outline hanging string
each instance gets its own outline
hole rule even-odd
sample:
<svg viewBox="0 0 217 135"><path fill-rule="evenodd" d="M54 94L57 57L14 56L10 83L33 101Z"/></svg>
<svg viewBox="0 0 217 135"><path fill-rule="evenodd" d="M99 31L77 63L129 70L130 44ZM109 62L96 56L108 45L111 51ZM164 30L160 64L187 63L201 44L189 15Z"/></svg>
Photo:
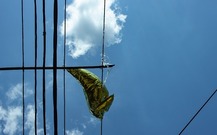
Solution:
<svg viewBox="0 0 217 135"><path fill-rule="evenodd" d="M22 133L23 135L25 134L25 130L24 125L25 127L24 123L25 125L25 97L24 99L25 93L25 89L24 85L25 77L24 70L25 72L24 67L24 63L25 65L24 60L24 55L25 57L24 52L24 10L23 6L24 6L23 0L21 0L21 24L22 22L21 26L22 25L21 27L22 31L21 29L22 33L21 31L22 35L21 39L22 45L22 68L23 66L22 73L22 108L23 106L22 110L23 108L22 112L23 110L22 119Z"/></svg>
<svg viewBox="0 0 217 135"><path fill-rule="evenodd" d="M105 78L103 84L105 85L106 82L111 71L111 67L110 69L109 67Z"/></svg>
<svg viewBox="0 0 217 135"><path fill-rule="evenodd" d="M217 92L217 88L207 100L196 113L190 120L186 125L181 131L179 134L180 135L184 132L184 131L195 118L205 106L209 101L215 94Z"/></svg>
<svg viewBox="0 0 217 135"><path fill-rule="evenodd" d="M42 85L43 89L42 87L43 90L42 95L43 99L42 103L43 101L43 121L44 135L46 135L46 77L45 79L46 75L45 77L46 71L45 73L46 69L45 71L46 61L46 9L45 0L43 0L42 6L43 10L42 8L43 18L43 74Z"/></svg>
<svg viewBox="0 0 217 135"><path fill-rule="evenodd" d="M53 14L53 20L54 26L53 24L54 29L53 36L53 101L54 117L54 135L58 135L58 122L57 105L57 40L58 36L57 38L58 21L58 0L54 0L54 3L53 7L54 5Z"/></svg>
<svg viewBox="0 0 217 135"><path fill-rule="evenodd" d="M104 66L108 69L107 72L106 76L104 78L103 84L105 85L106 82L110 73L112 68L109 68L109 61L110 61L108 56L104 55ZM107 61L108 59L108 63ZM105 57L106 57L106 58L105 59Z"/></svg>
<svg viewBox="0 0 217 135"><path fill-rule="evenodd" d="M35 31L34 29L35 35L35 67L37 67L37 4L36 0L34 0L34 19ZM34 122L35 130L35 135L37 135L37 71L35 68L34 72L35 70L34 75L35 85L34 89L35 95L34 99L35 101L35 124Z"/></svg>
<svg viewBox="0 0 217 135"><path fill-rule="evenodd" d="M64 55L63 60L64 58L63 63L63 67L67 66L66 65L66 0L64 2L64 46L63 44L64 48ZM65 76L65 70L63 70L63 85L64 99L64 135L66 134L66 98L65 83L66 85Z"/></svg>
<svg viewBox="0 0 217 135"><path fill-rule="evenodd" d="M101 65L104 66L104 59L105 55L104 57L105 53L105 16L106 4L106 0L104 0L104 5L103 20L103 35L102 48L102 52ZM104 69L102 66L101 71L101 77L102 87L104 85L104 81L103 83L104 77ZM102 135L103 133L103 117L101 120L101 124L100 133Z"/></svg>

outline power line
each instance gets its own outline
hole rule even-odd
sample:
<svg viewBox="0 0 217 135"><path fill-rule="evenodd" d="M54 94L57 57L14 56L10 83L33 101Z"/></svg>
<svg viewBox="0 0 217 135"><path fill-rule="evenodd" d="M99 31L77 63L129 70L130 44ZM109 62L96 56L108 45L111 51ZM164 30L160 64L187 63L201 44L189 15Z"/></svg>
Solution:
<svg viewBox="0 0 217 135"><path fill-rule="evenodd" d="M54 29L53 34L53 101L54 117L54 135L58 135L58 116L57 112L58 114L57 107L57 41L58 35L57 37L58 21L58 0L54 0L53 11L53 24L54 22L53 29Z"/></svg>
<svg viewBox="0 0 217 135"><path fill-rule="evenodd" d="M207 100L195 114L185 126L181 131L179 134L180 135L184 132L184 131L195 118L205 106L209 101L215 94L217 92L217 88Z"/></svg>
<svg viewBox="0 0 217 135"><path fill-rule="evenodd" d="M104 0L104 4L103 19L103 37L102 46L102 50L101 54L102 52L101 65L103 66L104 65L104 61L105 49L105 17L106 13L105 15L106 7L106 0ZM104 68L101 68L101 76L102 88L104 84L104 83L103 79L104 81ZM102 135L103 133L103 118L101 119L100 134Z"/></svg>
<svg viewBox="0 0 217 135"><path fill-rule="evenodd" d="M43 104L43 121L44 135L46 135L46 77L45 79L46 75L45 77L46 71L45 73L46 59L46 7L45 0L43 0L42 6L43 10L42 8L43 20L43 72L42 87L43 93L42 91L43 102L42 100Z"/></svg>
<svg viewBox="0 0 217 135"><path fill-rule="evenodd" d="M66 65L66 0L64 0L64 45L63 43L64 47L64 52L63 63L63 67L67 66ZM63 70L63 90L64 98L63 96L64 102L64 135L66 134L66 90L65 89L66 85L65 76L65 70Z"/></svg>
<svg viewBox="0 0 217 135"><path fill-rule="evenodd" d="M42 70L44 69L47 70L52 70L55 68L53 67L48 67L50 66L42 67L38 66L36 67L27 66L23 67L0 67L0 71L13 70L36 70L34 69L38 70ZM72 66L60 67L56 67L56 69L77 69L82 68L87 69L102 68L110 68L116 65L112 64L108 64L110 65L105 65L101 66L103 65L89 66Z"/></svg>
<svg viewBox="0 0 217 135"><path fill-rule="evenodd" d="M34 0L34 26L35 30L34 28L35 38L35 67L37 67L37 45L38 47L37 38L37 2L38 1ZM34 98L35 102L35 124L34 122L35 130L35 135L37 135L37 70L34 70L34 90L35 94Z"/></svg>
<svg viewBox="0 0 217 135"><path fill-rule="evenodd" d="M25 93L25 89L24 85L25 77L25 72L24 74L25 70L23 69L22 70L22 108L23 106L22 110L23 108L22 112L23 110L22 119L22 127L23 125L22 130L23 130L22 133L23 135L25 134L25 130L24 126L25 122L25 97L24 99ZM21 0L21 24L22 22L21 27L22 27L21 30L22 35L21 39L22 45L22 68L24 67L25 63L24 62L24 55L25 57L24 52L24 5L23 0Z"/></svg>
<svg viewBox="0 0 217 135"><path fill-rule="evenodd" d="M44 134L46 135L46 93L45 89L46 83L45 85L46 79L46 70L53 70L53 97L54 119L54 135L58 135L58 125L57 104L57 70L60 69L64 71L64 135L65 133L65 123L66 125L65 118L65 94L66 96L65 87L65 69L88 68L98 68L102 69L102 83L103 81L103 69L112 67L115 65L104 65L104 56L105 24L105 16L106 0L104 0L104 6L103 27L103 37L102 50L101 65L91 66L84 66L66 67L66 13L66 0L65 1L65 7L64 18L65 22L64 29L64 62L63 67L58 67L57 64L57 44L58 12L58 0L54 0L53 19L54 23L53 42L53 65L52 67L46 66L46 9L45 0L42 1L43 27L43 63L42 67L38 66L37 62L38 54L38 37L37 32L38 28L37 21L37 0L34 0L34 45L35 51L34 62L34 66L25 66L24 59L25 59L24 50L25 50L24 45L24 11L23 7L24 5L23 0L21 0L21 11L22 17L21 15L22 31L22 66L20 67L0 67L0 71L15 70L22 70L22 77L23 89L22 93L23 97L22 96L23 102L23 135L25 134L25 119L24 121L25 115L25 98L24 100L25 94L24 81L25 73L24 75L25 70L34 70L34 88L35 96L34 94L35 108L35 119L34 123L35 129L35 135L37 135L37 78L37 70L42 70L43 72L42 81L43 81L42 85L43 93L42 91L43 103L43 116ZM102 119L101 121L101 135L102 133Z"/></svg>

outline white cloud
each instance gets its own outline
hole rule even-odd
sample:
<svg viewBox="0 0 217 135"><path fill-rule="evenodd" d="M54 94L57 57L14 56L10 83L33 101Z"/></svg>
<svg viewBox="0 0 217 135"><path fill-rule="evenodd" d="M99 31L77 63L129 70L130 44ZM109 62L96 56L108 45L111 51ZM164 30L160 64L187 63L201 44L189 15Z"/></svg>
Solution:
<svg viewBox="0 0 217 135"><path fill-rule="evenodd" d="M3 132L4 134L11 135L21 134L22 128L22 107L20 106L10 106L6 109L4 109L1 105L0 107L0 124L1 122L0 129L0 133ZM35 119L34 106L30 104L28 105L27 106L25 118L25 130L29 132L28 134L30 135L34 135L35 130L34 129L34 117ZM38 135L43 135L43 130L42 128L38 128L37 131Z"/></svg>
<svg viewBox="0 0 217 135"><path fill-rule="evenodd" d="M88 128L87 127L84 123L82 124L81 124L84 129Z"/></svg>
<svg viewBox="0 0 217 135"><path fill-rule="evenodd" d="M29 129L30 131L29 130L29 135L33 135L34 133L34 125L35 117L34 106L32 105L28 105L27 108L26 120L25 124L25 128Z"/></svg>
<svg viewBox="0 0 217 135"><path fill-rule="evenodd" d="M22 130L22 118L23 114L22 110L22 106L18 104L17 106L17 102L20 102L22 98L22 84L20 83L17 84L10 87L6 94L7 98L8 97L7 101L8 100L10 101L6 109L4 107L0 105L0 133L3 133L9 135L14 135L21 134ZM35 118L34 105L30 104L29 103L26 107L25 116L25 131L28 132L29 135L33 135L34 133L34 124ZM29 84L24 84L25 88L25 98L33 94L33 90L27 85ZM42 128L38 128L37 131L38 135L42 135L43 134L43 130Z"/></svg>
<svg viewBox="0 0 217 135"><path fill-rule="evenodd" d="M17 99L21 99L22 95L22 83L19 83L15 85L10 87L7 93L6 94L8 98L12 101ZM28 84L24 84L24 88L25 92L24 90L25 94L25 97L27 97L33 94L33 90L28 87Z"/></svg>
<svg viewBox="0 0 217 135"><path fill-rule="evenodd" d="M4 120L2 119L5 118L6 114L6 110L1 106L0 107L0 120Z"/></svg>
<svg viewBox="0 0 217 135"><path fill-rule="evenodd" d="M6 112L7 113L5 109L1 106L0 107L0 124L1 122L0 127L0 132L1 134L4 127L3 126L3 122L6 116Z"/></svg>
<svg viewBox="0 0 217 135"><path fill-rule="evenodd" d="M13 135L16 133L21 131L21 126L20 128L21 123L19 122L21 122L22 114L22 108L18 106L16 107L9 107L8 110L6 110L2 108L1 112L2 111L7 113L2 117L2 119L4 122L5 123L3 128L3 132L4 134Z"/></svg>
<svg viewBox="0 0 217 135"><path fill-rule="evenodd" d="M29 130L29 135L34 135L35 131L35 128L34 124L35 120L35 115L34 106L30 104L27 106L26 116L25 127L25 129ZM37 130L37 134L39 135L43 135L43 129L42 128L38 128Z"/></svg>
<svg viewBox="0 0 217 135"><path fill-rule="evenodd" d="M53 87L53 73L49 73L48 75L48 79L46 85L46 90L47 90Z"/></svg>
<svg viewBox="0 0 217 135"><path fill-rule="evenodd" d="M66 131L66 135L83 135L83 132L82 132L77 129L74 129L70 131L68 130Z"/></svg>
<svg viewBox="0 0 217 135"><path fill-rule="evenodd" d="M90 117L89 121L87 122L93 125L95 125L99 123L99 120L93 117Z"/></svg>
<svg viewBox="0 0 217 135"><path fill-rule="evenodd" d="M92 127L93 126L94 127L99 124L100 124L100 123L99 119L98 119L94 117L85 117L86 119L86 121L82 123L81 124L82 128L85 129L86 129L91 126Z"/></svg>
<svg viewBox="0 0 217 135"><path fill-rule="evenodd" d="M67 37L67 44L69 47L69 54L74 58L76 58L87 53L89 50L101 45L102 41L103 9L103 0L74 0L67 8L67 18L66 22L67 30L66 29ZM108 2L107 0L106 11L106 26L105 37L106 45L111 45L116 44L121 42L121 36L120 32L123 27L123 22L124 24L127 16L119 12L119 7L116 5L114 8L113 6L116 2L116 0L109 0ZM61 33L63 36L64 30L64 21L61 26Z"/></svg>
<svg viewBox="0 0 217 135"><path fill-rule="evenodd" d="M16 85L9 88L9 91L5 94L7 95L9 99L14 100L21 97L22 95L22 84L20 83Z"/></svg>

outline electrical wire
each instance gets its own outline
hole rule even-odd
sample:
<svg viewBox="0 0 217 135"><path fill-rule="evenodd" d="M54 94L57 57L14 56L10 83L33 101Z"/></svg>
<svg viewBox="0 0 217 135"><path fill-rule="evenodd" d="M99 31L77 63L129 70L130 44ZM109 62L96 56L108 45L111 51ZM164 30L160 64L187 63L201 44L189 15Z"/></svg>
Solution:
<svg viewBox="0 0 217 135"><path fill-rule="evenodd" d="M24 71L25 72L24 68L22 70L22 110L23 108L22 112L23 110L22 117L22 134L24 135L25 133L25 97L24 99L25 93L25 88L24 83L25 79L25 75ZM21 0L21 34L22 32L21 36L22 35L21 39L22 45L22 67L24 67L25 63L24 60L25 53L24 50L24 5L23 0Z"/></svg>
<svg viewBox="0 0 217 135"><path fill-rule="evenodd" d="M34 22L35 30L34 28L35 38L35 67L37 67L37 45L38 47L37 38L37 0L34 0ZM35 102L35 124L34 122L35 130L35 135L37 135L37 71L35 68L34 77L35 82L34 86L35 84L34 88L35 96L34 98Z"/></svg>
<svg viewBox="0 0 217 135"><path fill-rule="evenodd" d="M58 135L58 122L57 105L57 40L58 36L57 38L58 21L58 0L54 0L53 15L53 24L54 22L53 28L54 32L53 30L53 101L54 117L54 135Z"/></svg>
<svg viewBox="0 0 217 135"><path fill-rule="evenodd" d="M180 132L179 135L181 135L190 124L200 112L210 100L215 94L217 92L217 88L207 100L195 114L185 126Z"/></svg>
<svg viewBox="0 0 217 135"><path fill-rule="evenodd" d="M63 63L63 67L67 66L66 65L66 0L64 0L64 45L63 43L64 48L64 52ZM65 73L65 69L63 69L63 90L64 94L63 92L64 96L64 135L66 134L66 92L65 88L66 86Z"/></svg>
<svg viewBox="0 0 217 135"><path fill-rule="evenodd" d="M106 0L104 0L104 5L103 18L103 35L102 48L102 53L101 51L102 55L101 61L102 67L104 65L104 61L105 49L105 16L106 4ZM103 81L103 67L102 70L102 78L101 78Z"/></svg>
<svg viewBox="0 0 217 135"><path fill-rule="evenodd" d="M26 67L0 67L0 71L16 70L36 70L34 69L41 70L45 69L48 70L52 70L55 68L53 67L48 67L50 66L42 67L39 66L35 67L30 67L24 66ZM103 68L110 68L116 65L112 64L109 64L111 65L105 65L101 66L103 65L88 66L75 66L59 67L54 67L57 69L77 69L81 68L88 69Z"/></svg>
<svg viewBox="0 0 217 135"><path fill-rule="evenodd" d="M105 55L104 57L105 53L105 18L106 4L106 0L104 0L104 4L103 19L103 34L102 49L101 64L103 67L104 63L104 59ZM104 84L104 83L103 79L104 81L104 68L101 68L101 76L102 88ZM100 133L102 135L103 133L103 117L101 120L101 124Z"/></svg>
<svg viewBox="0 0 217 135"><path fill-rule="evenodd" d="M43 20L43 72L42 87L43 93L42 91L43 102L42 100L43 104L43 121L44 135L46 135L46 74L45 76L46 72L45 70L46 62L46 7L45 0L43 0L42 6L43 10L42 8Z"/></svg>

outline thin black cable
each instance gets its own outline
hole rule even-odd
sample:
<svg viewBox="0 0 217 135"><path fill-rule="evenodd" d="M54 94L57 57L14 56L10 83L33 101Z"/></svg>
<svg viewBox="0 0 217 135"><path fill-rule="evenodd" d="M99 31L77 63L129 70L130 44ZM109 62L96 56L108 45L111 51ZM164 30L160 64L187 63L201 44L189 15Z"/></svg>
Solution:
<svg viewBox="0 0 217 135"><path fill-rule="evenodd" d="M101 122L100 131L100 135L104 134L103 133L103 117L100 122Z"/></svg>
<svg viewBox="0 0 217 135"><path fill-rule="evenodd" d="M106 0L104 0L104 5L103 20L103 37L102 41L103 39L102 44L102 51L101 54L102 52L101 56L102 54L101 59L101 65L103 66L104 65L104 61L105 49L105 16L106 4ZM104 72L104 68L101 68L101 80L103 84L103 80L104 76L103 78Z"/></svg>
<svg viewBox="0 0 217 135"><path fill-rule="evenodd" d="M63 63L63 67L67 66L66 65L66 0L64 0L64 52ZM66 96L65 83L66 85L65 76L65 70L63 70L63 85L64 99L64 135L66 134Z"/></svg>
<svg viewBox="0 0 217 135"><path fill-rule="evenodd" d="M180 135L184 132L184 131L195 118L205 106L214 95L217 91L217 88L207 100L196 113L185 126L181 131L179 134Z"/></svg>
<svg viewBox="0 0 217 135"><path fill-rule="evenodd" d="M104 61L105 49L105 17L106 13L105 15L106 7L106 0L104 0L104 5L103 20L103 34L102 49L102 53L101 51L102 55L101 60L101 65L103 66L104 65ZM101 68L101 76L102 88L104 84L104 83L103 79L104 81L104 68ZM100 133L102 135L103 133L103 117L101 120L101 124Z"/></svg>
<svg viewBox="0 0 217 135"><path fill-rule="evenodd" d="M25 89L24 85L25 77L24 70L25 72L24 68L22 70L22 110L23 108L22 112L23 110L22 119L22 131L23 129L22 134L24 135L25 133L25 97L24 99L25 93ZM21 0L21 19L22 27L21 25L22 29L21 27L22 31L21 29L22 33L21 41L22 43L22 67L24 67L25 64L24 61L24 55L25 57L24 48L24 5L23 0Z"/></svg>
<svg viewBox="0 0 217 135"><path fill-rule="evenodd" d="M34 28L35 38L35 67L37 67L37 47L38 49L37 45L38 47L37 38L37 0L34 0L34 22L35 30ZM37 71L35 68L34 72L35 70L34 74L35 84L34 88L35 96L34 98L35 102L35 124L34 122L35 130L35 135L37 135Z"/></svg>
<svg viewBox="0 0 217 135"><path fill-rule="evenodd" d="M104 6L103 19L103 37L102 46L102 50L101 54L102 53L101 61L102 67L104 65L104 61L105 49L105 16L106 4L106 0L104 0ZM103 67L102 69L102 76L103 74ZM103 78L104 77L100 78L103 79Z"/></svg>
<svg viewBox="0 0 217 135"><path fill-rule="evenodd" d="M49 66L43 67L37 66L39 67L29 67L25 66L27 67L0 67L0 71L4 71L15 70L41 70L45 69L48 70L52 70L55 68L53 67ZM101 66L103 65L89 66L72 66L62 67L64 66L60 67L56 67L56 69L62 70L65 69L81 69L79 68L89 69L104 68L110 68L116 65L112 64L109 64L111 65L105 65Z"/></svg>
<svg viewBox="0 0 217 135"><path fill-rule="evenodd" d="M58 21L58 0L54 0L54 4L53 15L54 30L53 35L53 69L54 67L53 72L53 100L54 116L54 135L58 135L58 122L57 105L57 40L58 36L57 38Z"/></svg>
<svg viewBox="0 0 217 135"><path fill-rule="evenodd" d="M46 59L46 7L45 0L43 0L42 6L43 8L43 12L42 10L43 16L43 80L42 78L43 84L42 83L43 90L42 94L43 100L43 121L44 135L46 135L46 77L45 79L46 75L45 77L46 71L45 73Z"/></svg>

